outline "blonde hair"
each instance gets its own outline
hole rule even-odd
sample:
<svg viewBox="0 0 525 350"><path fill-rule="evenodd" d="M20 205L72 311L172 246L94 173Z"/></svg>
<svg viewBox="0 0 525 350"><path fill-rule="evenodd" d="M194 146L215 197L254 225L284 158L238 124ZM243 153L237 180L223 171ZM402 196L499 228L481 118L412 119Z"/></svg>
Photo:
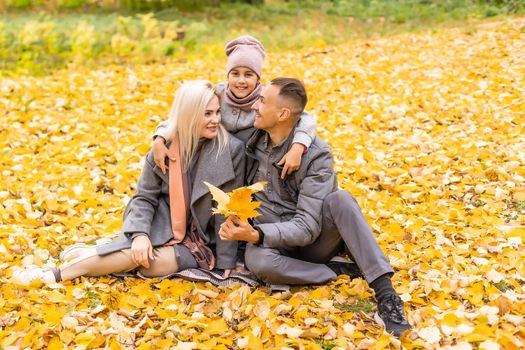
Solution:
<svg viewBox="0 0 525 350"><path fill-rule="evenodd" d="M204 123L205 113L207 107L213 98L220 98L211 82L204 80L185 81L176 92L172 106L169 113L169 134L172 140L177 134L179 138L180 152L182 169L187 171L192 160L197 150L200 137L200 131ZM219 123L217 136L213 140L213 147L217 147L217 156L228 146L229 134L223 126Z"/></svg>

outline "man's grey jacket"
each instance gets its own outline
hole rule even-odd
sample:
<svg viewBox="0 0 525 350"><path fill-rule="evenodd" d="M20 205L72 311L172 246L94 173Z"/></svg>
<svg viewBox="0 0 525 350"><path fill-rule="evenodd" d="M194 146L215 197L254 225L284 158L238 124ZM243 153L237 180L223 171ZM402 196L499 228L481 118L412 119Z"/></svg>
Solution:
<svg viewBox="0 0 525 350"><path fill-rule="evenodd" d="M258 129L248 141L246 146L247 162L246 178L248 184L263 180L268 182L263 192L255 195L256 199L262 202L259 211L263 214L254 220L254 226L264 233L263 246L271 248L290 248L309 245L319 237L321 231L323 202L327 195L338 189L337 178L333 168L333 155L328 145L318 137L315 137L311 145L303 155L300 168L283 180L279 179L281 170L276 166L269 166L274 159L278 160L288 151L292 144L293 132L282 144L272 148L269 144L269 133Z"/></svg>

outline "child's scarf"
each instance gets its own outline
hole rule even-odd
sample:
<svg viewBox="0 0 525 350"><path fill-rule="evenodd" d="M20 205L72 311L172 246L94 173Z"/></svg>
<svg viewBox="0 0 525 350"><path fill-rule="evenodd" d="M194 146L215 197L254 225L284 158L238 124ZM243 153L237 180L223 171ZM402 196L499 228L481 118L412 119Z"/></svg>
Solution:
<svg viewBox="0 0 525 350"><path fill-rule="evenodd" d="M227 85L225 93L223 97L227 104L237 108L244 109L250 109L253 104L259 97L262 90L262 86L260 82L257 82L257 84L252 92L248 95L242 98L237 98Z"/></svg>

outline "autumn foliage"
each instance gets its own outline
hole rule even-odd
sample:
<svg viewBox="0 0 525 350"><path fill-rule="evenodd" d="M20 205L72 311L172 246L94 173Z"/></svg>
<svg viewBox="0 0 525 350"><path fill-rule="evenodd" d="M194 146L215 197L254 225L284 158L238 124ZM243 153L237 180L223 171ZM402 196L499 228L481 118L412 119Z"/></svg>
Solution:
<svg viewBox="0 0 525 350"><path fill-rule="evenodd" d="M340 186L355 195L396 272L392 282L406 303L408 317L415 328L399 341L385 334L372 320L375 304L365 281L342 277L326 286L295 288L285 293L269 294L265 287L254 290L240 285L223 289L179 280L84 278L51 286L16 287L8 282L14 266L56 266L59 251L68 245L118 235L123 210L133 191L156 124L165 117L174 92L182 80L202 78L220 81L224 76L224 61L174 62L160 65L114 66L96 70L63 70L46 77L15 77L0 81L0 343L2 348L127 348L152 349L172 347L176 349L379 349L404 347L408 349L519 349L525 346L525 88L525 19L484 23L468 29L452 29L406 34L375 40L364 40L328 48L269 54L263 80L278 76L302 77L311 96L308 109L318 116L317 131L333 148Z"/></svg>

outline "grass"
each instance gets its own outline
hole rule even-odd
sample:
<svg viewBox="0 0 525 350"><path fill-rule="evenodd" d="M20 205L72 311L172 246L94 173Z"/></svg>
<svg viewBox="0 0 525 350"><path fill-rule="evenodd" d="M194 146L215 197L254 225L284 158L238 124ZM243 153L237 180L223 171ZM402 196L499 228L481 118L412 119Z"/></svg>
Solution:
<svg viewBox="0 0 525 350"><path fill-rule="evenodd" d="M502 292L505 292L510 289L510 290L514 290L514 286L504 280L502 280L496 283L494 282L491 282L494 286Z"/></svg>
<svg viewBox="0 0 525 350"><path fill-rule="evenodd" d="M241 3L202 7L190 12L185 12L176 7L163 9L154 13L131 13L127 11L110 12L103 9L88 8L91 12L85 10L85 6L94 2L80 0L68 2L67 10L49 12L41 11L41 6L24 7L20 1L10 0L12 6L0 16L0 74L7 75L18 74L43 75L70 65L89 65L135 63L151 63L167 59L187 60L196 55L200 57L223 57L222 48L226 40L242 34L252 34L261 40L269 51L301 49L311 47L321 48L358 38L387 35L439 26L462 23L478 19L515 13L524 13L525 6L518 2L513 6L513 0L486 1L464 0L382 0L321 1L317 0L284 2L267 0L264 5L253 5ZM16 11L11 8L26 9Z"/></svg>
<svg viewBox="0 0 525 350"><path fill-rule="evenodd" d="M353 303L334 303L334 306L339 309L343 311L356 313L357 312L361 312L370 313L376 310L376 303L371 299L358 299Z"/></svg>
<svg viewBox="0 0 525 350"><path fill-rule="evenodd" d="M318 344L324 350L330 350L334 348L334 347L338 345L332 342L328 342L324 340L320 339L318 340L316 340L316 344Z"/></svg>
<svg viewBox="0 0 525 350"><path fill-rule="evenodd" d="M89 306L93 308L98 306L102 304L102 302L99 295L96 293L92 291L87 291L86 294L88 295L89 301Z"/></svg>
<svg viewBox="0 0 525 350"><path fill-rule="evenodd" d="M520 201L522 202L517 202L515 205L515 206L517 209L522 211L525 210L525 201Z"/></svg>

